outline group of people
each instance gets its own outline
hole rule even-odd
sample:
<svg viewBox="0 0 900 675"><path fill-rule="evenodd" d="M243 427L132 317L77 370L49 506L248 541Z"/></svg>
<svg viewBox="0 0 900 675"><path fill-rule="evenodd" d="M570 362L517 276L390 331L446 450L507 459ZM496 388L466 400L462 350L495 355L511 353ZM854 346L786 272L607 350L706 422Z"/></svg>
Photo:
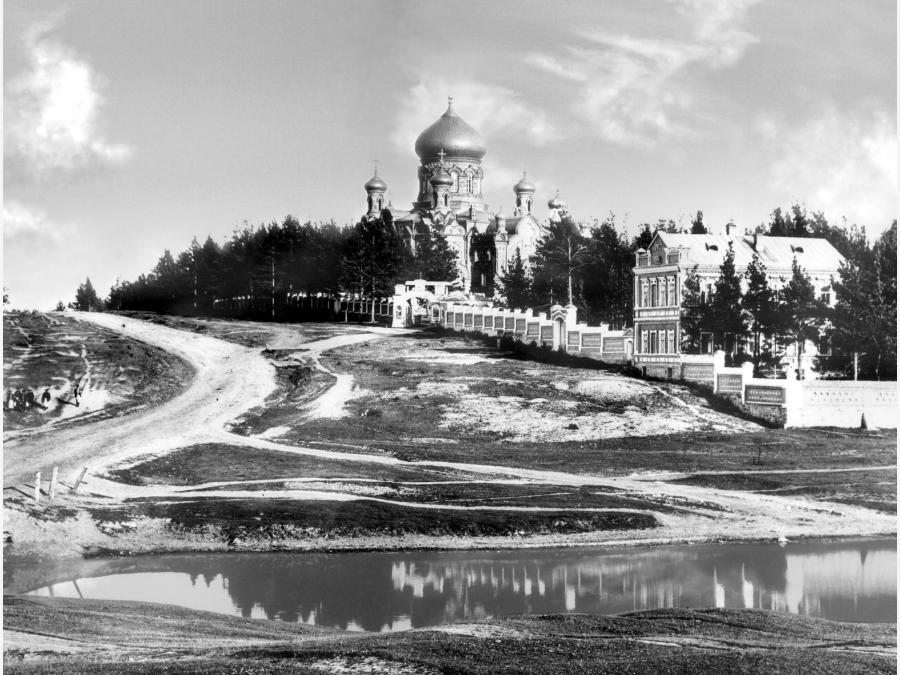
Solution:
<svg viewBox="0 0 900 675"><path fill-rule="evenodd" d="M39 399L36 396L34 390L27 388L11 390L7 391L4 403L4 410L12 410L20 412L30 410L35 407L46 408L52 397L49 388L45 388ZM77 382L74 386L74 405L79 407L79 388Z"/></svg>

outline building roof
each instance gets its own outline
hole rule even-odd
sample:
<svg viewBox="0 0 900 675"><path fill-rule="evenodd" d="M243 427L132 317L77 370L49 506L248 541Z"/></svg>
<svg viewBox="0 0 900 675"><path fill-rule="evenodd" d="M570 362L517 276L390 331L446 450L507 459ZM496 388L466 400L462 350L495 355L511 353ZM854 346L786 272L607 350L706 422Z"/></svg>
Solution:
<svg viewBox="0 0 900 675"><path fill-rule="evenodd" d="M379 177L376 170L374 175L367 181L364 187L367 192L372 191L386 191L388 187L386 183Z"/></svg>
<svg viewBox="0 0 900 675"><path fill-rule="evenodd" d="M738 237L721 234L693 234L669 233L659 230L654 238L659 238L667 248L677 248L682 250L686 256L682 260L682 264L717 267L721 265L725 254L728 249L729 242L733 242L735 254L735 265L739 267L749 265L753 255L753 249L747 242Z"/></svg>
<svg viewBox="0 0 900 675"><path fill-rule="evenodd" d="M767 267L791 269L794 257L796 257L800 266L806 270L836 271L845 259L826 239L820 238L780 237L759 235L757 239L756 250Z"/></svg>
<svg viewBox="0 0 900 675"><path fill-rule="evenodd" d="M534 193L536 189L535 185L531 181L527 179L527 173L523 172L523 177L519 181L513 188L515 193L523 193L527 192Z"/></svg>
<svg viewBox="0 0 900 675"><path fill-rule="evenodd" d="M681 266L720 267L730 242L734 245L735 265L738 269L744 268L750 263L755 252L770 273L784 271L790 273L794 257L803 269L808 271L837 272L844 258L826 239L806 237L802 238L759 235L738 236L721 234L693 234L658 231L654 237L654 243L658 237L667 248L676 248L682 251Z"/></svg>
<svg viewBox="0 0 900 675"><path fill-rule="evenodd" d="M485 142L479 133L454 112L451 98L446 111L440 118L421 133L415 143L415 152L423 162L437 161L442 150L446 159L471 159L480 160L486 152Z"/></svg>

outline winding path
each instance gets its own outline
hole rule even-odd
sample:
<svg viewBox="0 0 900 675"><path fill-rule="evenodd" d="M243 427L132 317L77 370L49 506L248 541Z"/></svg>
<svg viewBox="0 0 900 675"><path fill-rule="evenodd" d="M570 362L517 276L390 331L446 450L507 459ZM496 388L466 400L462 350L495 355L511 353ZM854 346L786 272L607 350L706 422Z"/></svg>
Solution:
<svg viewBox="0 0 900 675"><path fill-rule="evenodd" d="M665 482L673 476L663 472L617 477L605 477L484 464L430 461L404 461L390 456L327 450L286 445L258 436L240 436L226 431L227 423L259 405L275 390L275 367L255 349L247 348L204 335L113 315L91 313L77 317L173 353L191 363L196 373L186 392L162 405L118 418L75 427L61 428L12 440L5 445L4 485L28 480L36 470L60 465L63 477L87 464L98 473L105 467L139 457L159 455L196 443L216 442L316 457L373 464L453 469L485 477L474 482L508 483L514 480L550 485L607 487L625 491L627 495L689 508L694 513L662 514L651 508L640 512L656 515L666 531L599 533L595 536L608 539L659 540L660 536L683 540L779 535L865 534L896 531L894 517L859 507L813 501L800 497L768 495ZM99 498L219 498L368 499L372 496L315 490L209 490L209 486L130 486L92 476L89 490ZM320 352L400 332L388 329L374 328L295 346L317 365ZM308 407L312 416L329 414L352 394L352 380L345 376ZM532 506L466 506L438 503L427 504L378 499L387 503L415 508L543 510ZM552 511L601 511L609 509L553 508Z"/></svg>

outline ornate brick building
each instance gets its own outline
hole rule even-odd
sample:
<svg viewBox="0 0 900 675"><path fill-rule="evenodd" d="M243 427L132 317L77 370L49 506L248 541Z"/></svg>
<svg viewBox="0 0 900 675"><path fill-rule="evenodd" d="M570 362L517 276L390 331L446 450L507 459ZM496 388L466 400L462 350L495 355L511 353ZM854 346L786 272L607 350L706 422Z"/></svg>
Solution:
<svg viewBox="0 0 900 675"><path fill-rule="evenodd" d="M792 263L795 258L810 278L819 297L833 306L835 299L831 284L845 258L825 239L753 235L737 236L727 231L723 234L688 234L657 231L646 250L640 248L635 254L633 299L634 309L635 364L646 369L647 373L668 378L679 371L682 360L682 331L680 322L683 285L688 274L696 268L700 281L702 297L708 297L712 292L730 242L734 248L736 273L743 275L755 252L765 266L770 288L777 290L783 287L792 277ZM790 363L797 355L792 346L786 346L784 366L809 371L819 345L810 344L805 351L803 364ZM712 335L703 334L701 352L711 353L713 349ZM738 344L724 345L728 351L736 351Z"/></svg>
<svg viewBox="0 0 900 675"><path fill-rule="evenodd" d="M384 209L388 211L396 227L414 248L417 238L429 232L445 238L450 247L458 252L459 276L465 290L481 290L489 286L490 276L501 274L518 251L525 261L530 257L546 230L533 214L535 187L525 176L513 187L516 207L511 215L491 211L483 198L484 170L481 162L487 150L484 141L478 132L456 114L451 96L446 112L418 136L414 146L420 162L417 171L418 195L410 210L401 210L384 201L388 185L376 174L365 185L369 207L364 218L373 219L382 217ZM552 215L566 208L557 196L548 204Z"/></svg>

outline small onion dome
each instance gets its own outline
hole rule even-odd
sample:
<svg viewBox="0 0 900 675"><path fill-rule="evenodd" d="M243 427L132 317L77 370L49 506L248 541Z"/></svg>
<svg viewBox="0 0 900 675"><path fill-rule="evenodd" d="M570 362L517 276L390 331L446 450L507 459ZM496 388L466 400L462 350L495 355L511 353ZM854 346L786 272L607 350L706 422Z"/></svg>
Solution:
<svg viewBox="0 0 900 675"><path fill-rule="evenodd" d="M480 160L486 152L484 140L478 132L456 114L452 106L452 96L446 111L440 118L421 133L415 143L415 152L423 162L435 161L439 158L439 153L443 150L448 158L472 159Z"/></svg>
<svg viewBox="0 0 900 675"><path fill-rule="evenodd" d="M386 183L378 176L376 171L375 175L366 182L364 187L367 192L376 191L386 191L388 187Z"/></svg>
<svg viewBox="0 0 900 675"><path fill-rule="evenodd" d="M563 208L567 205L564 201L559 198L559 192L557 189L555 196L548 201L548 208L553 209L558 209Z"/></svg>
<svg viewBox="0 0 900 675"><path fill-rule="evenodd" d="M534 193L536 189L535 185L527 179L527 174L523 171L523 176L518 183L516 183L513 189L516 194L523 193Z"/></svg>
<svg viewBox="0 0 900 675"><path fill-rule="evenodd" d="M444 186L449 187L453 185L453 180L450 174L442 167L431 177L430 182L433 187Z"/></svg>

